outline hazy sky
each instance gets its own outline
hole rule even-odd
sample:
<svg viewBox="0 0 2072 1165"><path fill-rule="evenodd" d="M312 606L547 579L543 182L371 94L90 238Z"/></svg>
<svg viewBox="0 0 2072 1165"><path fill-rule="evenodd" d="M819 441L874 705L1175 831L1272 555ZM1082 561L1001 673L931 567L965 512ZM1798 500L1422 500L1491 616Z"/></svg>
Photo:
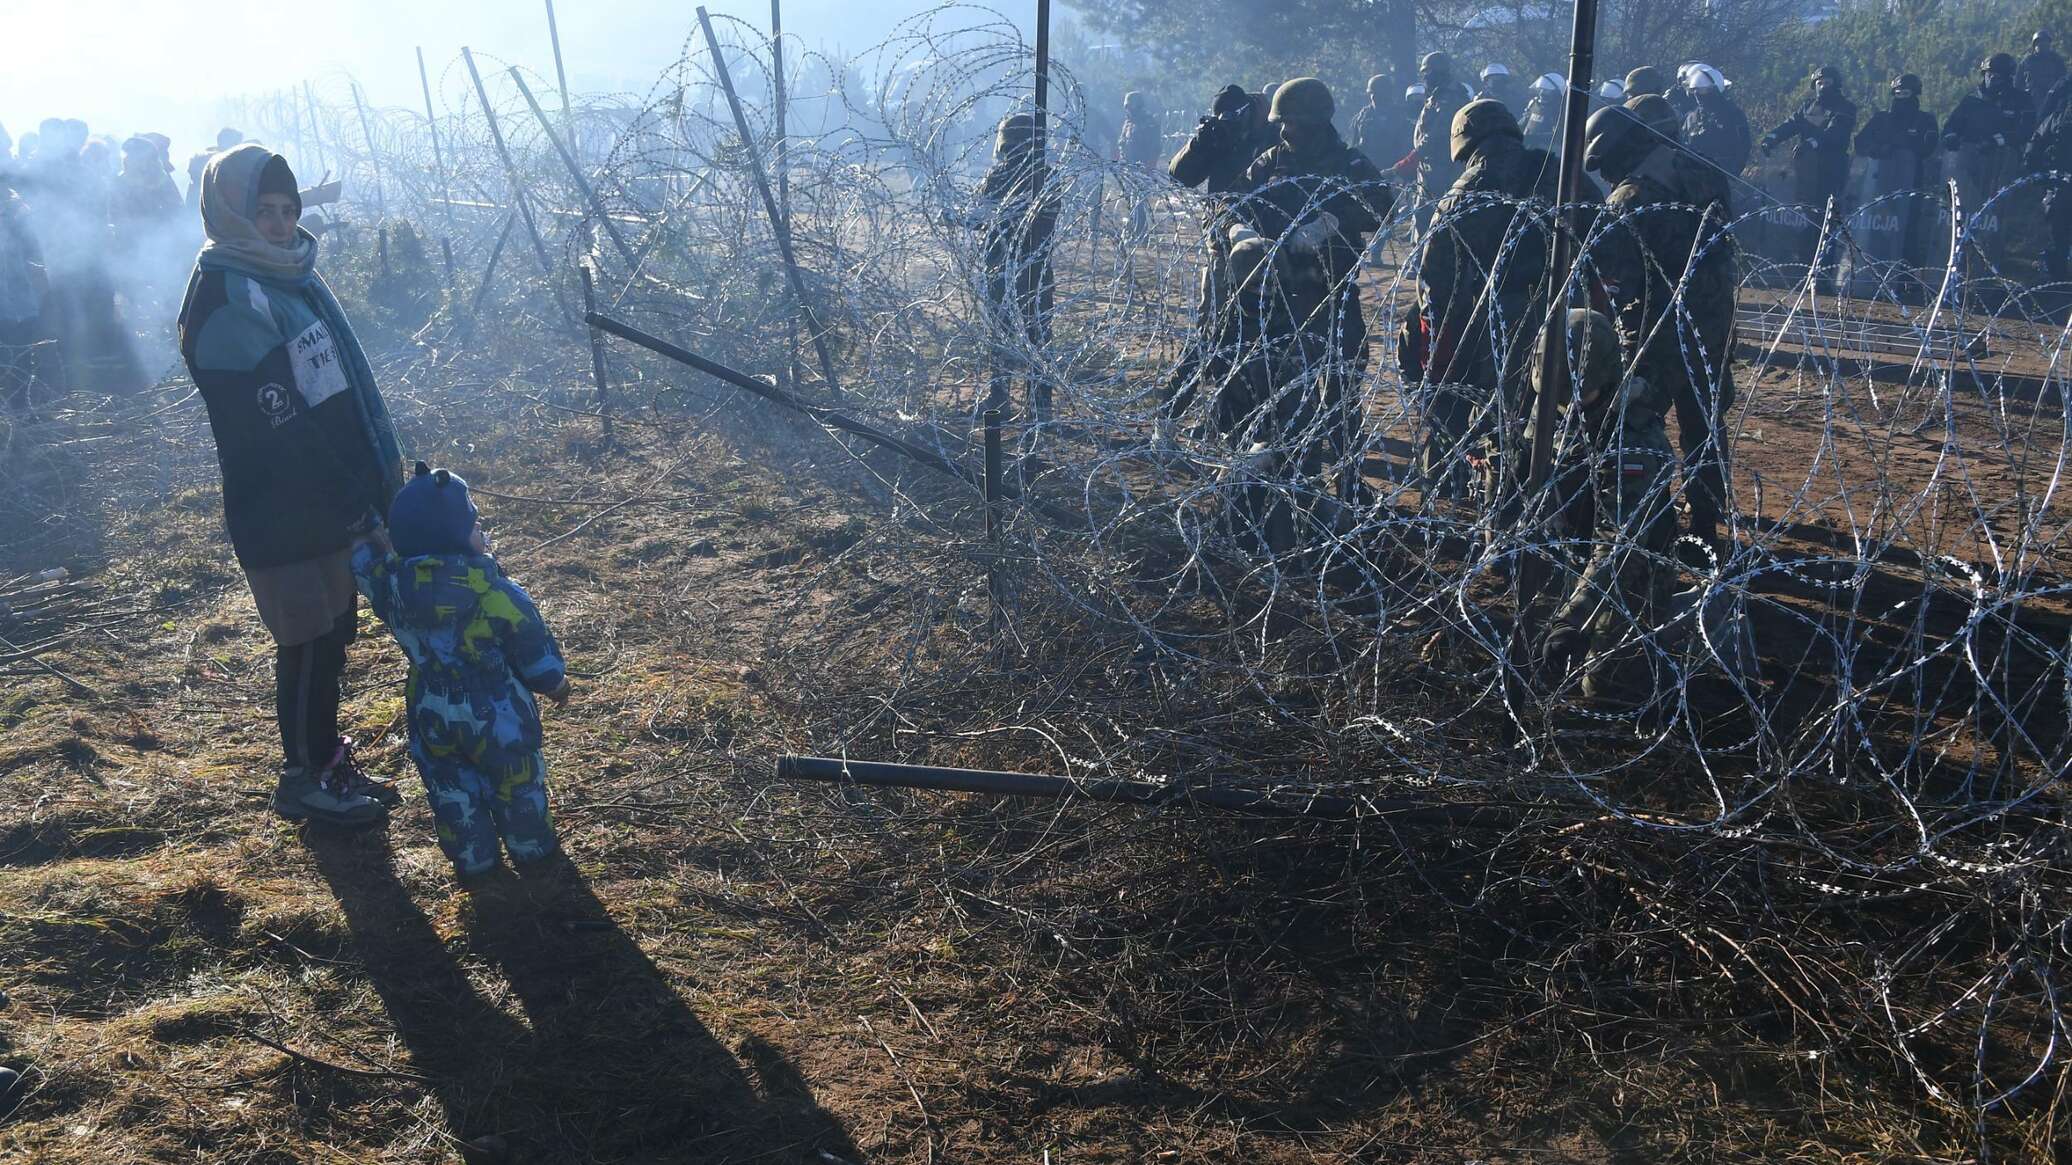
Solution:
<svg viewBox="0 0 2072 1165"><path fill-rule="evenodd" d="M80 117L97 133L165 132L174 136L176 157L198 147L218 122L218 101L227 94L261 93L315 78L322 93L345 96L344 74L354 75L376 105L421 106L413 48L423 46L435 87L461 47L553 75L544 0L330 0L316 4L215 0L9 0L0 21L10 47L0 71L0 122L16 137L46 117ZM695 0L557 0L556 12L571 88L579 92L643 90L677 57L695 26ZM927 0L784 0L785 32L811 49L840 43L854 49L872 44L902 18L937 6ZM711 12L736 15L767 29L769 0L706 0ZM1033 2L1005 6L1034 9Z"/></svg>

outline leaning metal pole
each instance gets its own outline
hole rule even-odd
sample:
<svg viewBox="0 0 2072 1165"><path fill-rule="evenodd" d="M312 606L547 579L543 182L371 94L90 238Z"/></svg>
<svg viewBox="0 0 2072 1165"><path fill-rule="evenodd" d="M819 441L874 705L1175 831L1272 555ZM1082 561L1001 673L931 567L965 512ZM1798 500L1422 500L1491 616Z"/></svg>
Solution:
<svg viewBox="0 0 2072 1165"><path fill-rule="evenodd" d="M1533 507L1550 479L1557 403L1568 390L1567 305L1577 247L1575 208L1581 200L1584 180L1584 129L1588 117L1599 0L1575 0L1559 177L1560 213L1570 219L1554 223L1553 256L1549 271L1548 314L1539 349L1532 443L1526 492L1528 521L1544 515ZM1546 583L1548 563L1539 555L1525 554L1518 569L1517 616L1514 625L1514 643L1526 643L1530 607Z"/></svg>
<svg viewBox="0 0 2072 1165"><path fill-rule="evenodd" d="M555 132L544 111L526 84L519 70L514 66L509 69L509 74L535 116L550 144L569 172L572 179L598 221L630 269L634 261L634 254L569 148Z"/></svg>
<svg viewBox="0 0 2072 1165"><path fill-rule="evenodd" d="M450 183L437 128L437 115L431 93L422 46L416 48L416 58L425 102L429 135L440 184L440 189L449 235L452 231L453 213L451 199Z"/></svg>
<svg viewBox="0 0 2072 1165"><path fill-rule="evenodd" d="M830 395L837 398L842 396L826 334L809 299L795 255L789 221L778 204L726 64L725 51L715 35L707 9L701 5L695 10L705 40L713 55L714 70L730 109L743 150L751 165L751 175L771 223L797 309L805 324Z"/></svg>

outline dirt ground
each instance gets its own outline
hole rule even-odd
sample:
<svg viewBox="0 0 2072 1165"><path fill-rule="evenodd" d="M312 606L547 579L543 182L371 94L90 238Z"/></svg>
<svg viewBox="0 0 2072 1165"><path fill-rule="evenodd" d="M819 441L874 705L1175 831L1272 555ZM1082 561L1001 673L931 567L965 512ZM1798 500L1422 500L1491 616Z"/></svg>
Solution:
<svg viewBox="0 0 2072 1165"><path fill-rule="evenodd" d="M352 835L286 825L267 811L274 759L271 652L221 533L204 432L190 420L158 446L176 486L168 501L109 508L85 599L105 611L0 678L0 1063L25 1069L25 1098L0 1127L0 1159L33 1163L222 1162L1359 1162L1970 1161L1981 1143L1964 1110L1929 1097L1905 1067L1763 984L1768 955L1735 956L1646 892L1650 870L1603 871L1612 842L1505 843L1464 853L1442 829L1226 820L1178 809L1121 809L780 785L771 760L790 751L1055 770L1088 707L1138 700L1146 728L1221 712L1141 686L1125 647L1043 673L987 660L973 509L923 483L868 474L820 435L660 408L626 420L608 451L581 410L518 395L497 415L422 414L475 484L509 572L530 588L570 654L578 694L545 714L551 786L575 885L455 887L415 794L385 828ZM1793 370L1749 368L1759 404L1742 428L1745 472L1798 483L1823 453L1829 408L1792 400ZM370 767L411 782L400 719L403 663L379 625L363 614L344 716ZM1986 1139L2002 1160L2049 1160L2063 1147L2062 1074L2046 1096L1997 1117ZM1771 491L1759 516L1778 540L1812 552L1833 492L1810 511ZM1932 435L1889 454L1880 490L1905 495L1946 450ZM1581 900L1658 938L1616 943L1564 911ZM1903 542L1975 550L1988 525L1945 524ZM1888 924L1869 909L1777 924L1849 932ZM135 415L65 429L138 449ZM1660 859L1665 886L1726 842L1695 842ZM67 447L92 472L92 444Z"/></svg>

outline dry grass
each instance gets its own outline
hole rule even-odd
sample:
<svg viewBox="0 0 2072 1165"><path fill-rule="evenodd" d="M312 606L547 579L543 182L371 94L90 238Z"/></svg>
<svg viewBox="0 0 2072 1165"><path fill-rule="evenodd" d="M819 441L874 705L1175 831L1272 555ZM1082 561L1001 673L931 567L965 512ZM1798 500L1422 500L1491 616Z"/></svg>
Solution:
<svg viewBox="0 0 2072 1165"><path fill-rule="evenodd" d="M101 589L176 606L75 640L47 658L67 675L14 675L0 706L0 949L6 952L0 1059L29 1068L34 1090L0 1132L0 1154L25 1162L453 1160L473 1138L501 1136L517 1161L1013 1161L1369 1161L1962 1160L1976 1152L1975 1128L1922 1096L1904 1073L1762 980L1778 960L1710 937L1683 890L1706 876L1707 845L1653 848L1661 868L1637 869L1617 833L1462 850L1445 835L888 794L847 796L771 785L769 757L838 740L868 750L1045 767L1042 741L944 731L981 726L1004 681L962 671L981 623L959 607L949 558L914 562L846 472L813 472L792 435L747 429L727 439L662 418L603 460L578 462L586 420L474 432L483 487L516 496L614 498L645 488L672 500L626 507L535 553L597 509L484 499L513 570L541 599L581 674L579 699L548 717L553 792L581 883L555 894L504 884L470 897L449 882L421 804L409 803L386 831L345 837L285 826L268 814L270 648L233 576L211 510L181 495L116 522ZM372 624L354 650L346 717L378 769L400 771L399 658ZM2049 1159L2060 1124L2053 1105L2028 1105L1989 1132L2004 1158ZM1133 681L1094 669L1067 698L1126 703ZM1869 916L1794 921L1835 932L1880 924Z"/></svg>

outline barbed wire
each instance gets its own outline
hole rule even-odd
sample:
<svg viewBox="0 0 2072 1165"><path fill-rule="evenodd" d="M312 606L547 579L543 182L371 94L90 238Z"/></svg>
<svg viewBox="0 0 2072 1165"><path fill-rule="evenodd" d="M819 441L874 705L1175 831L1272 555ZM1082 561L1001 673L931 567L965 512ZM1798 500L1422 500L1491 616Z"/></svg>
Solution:
<svg viewBox="0 0 2072 1165"><path fill-rule="evenodd" d="M1341 286L1301 284L1317 255L1290 235L1264 243L1262 277L1215 306L1234 341L1202 348L1197 313L1203 266L1225 252L1228 204L1111 160L1069 68L1053 71L1046 230L1021 237L976 189L1001 118L1032 105L1028 45L997 13L953 4L912 19L881 45L846 59L771 44L747 23L719 20L721 48L753 140L741 141L702 37L643 96L584 97L536 118L501 62L477 56L489 109L457 60L434 75L432 112L357 107L342 77L244 111L256 133L347 184L331 227L364 267L371 227L408 222L454 258L386 256L352 297L379 304L400 268L432 291L372 354L396 414L421 446L470 440L459 400L498 400L588 375L576 268L594 264L601 312L971 467L994 383L1008 381L1013 484L996 546L977 536L978 497L963 483L802 431L828 464L892 501L885 518L823 568L846 585L902 602L794 608L770 637L771 659L802 678L857 661L861 679L800 710L802 735L821 753L1039 755L1071 777L1152 775L1376 800L1409 794L1511 807L1518 823L1479 852L1503 851L1519 887L1611 878L1655 921L1628 941L1691 947L1806 1019L1810 1056L1883 1048L1940 1104L1979 1122L2047 1098L2065 1079L2059 980L2070 970L2062 798L2072 746L2072 580L2065 572L2067 291L2021 275L2017 214L2061 176L2024 177L1971 213L1954 191L1896 191L1847 213L1804 207L1748 209L1693 255L1651 256L1676 303L1666 318L1698 397L1728 402L1701 453L1727 463L1721 543L1662 545L1554 519L1577 498L1573 472L1534 492L1515 477L1457 491L1419 465L1421 449L1458 468L1486 434L1523 431L1518 398L1403 374L1398 337L1417 333L1419 207L1397 198L1357 271L1365 343L1348 344ZM1675 595L1665 606L1613 585L1578 598L1601 609L1598 652L1640 672L1639 695L1621 702L1588 692L1589 667L1551 673L1516 633L1515 577L1544 569L1548 605L1570 596L1594 556L1620 557ZM8 427L4 522L23 553L47 553L50 518L92 492L87 450ZM642 351L613 347L613 411L701 412L723 427L747 401ZM176 380L124 439L167 450L157 480L123 485L167 497L212 473L191 392ZM1510 220L1482 284L1495 288L1578 211L1481 196L1425 230L1444 232L1493 209ZM791 118L780 156L807 314L794 302L755 179L780 165L767 61L783 50ZM1686 290L1712 247L1737 250L1738 325L1723 353L1699 343ZM1522 367L1547 311L1484 298L1492 367ZM1690 206L1590 213L1575 291L1615 234ZM1664 515L1692 485L1680 467L1643 502ZM840 386L823 383L808 352L816 324L832 348ZM1014 290L1036 266L1050 271L1049 303ZM1643 447L1616 438L1593 456L1621 465ZM1250 410L1229 402L1250 375L1268 387ZM579 412L602 404L558 389L539 398ZM1444 396L1467 400L1468 423L1447 430ZM859 632L904 610L903 638ZM987 568L998 574L999 632L988 621ZM608 245L599 210L625 238L633 260ZM547 139L565 132L581 182ZM78 416L72 442L113 421ZM531 205L539 250L515 209Z"/></svg>

